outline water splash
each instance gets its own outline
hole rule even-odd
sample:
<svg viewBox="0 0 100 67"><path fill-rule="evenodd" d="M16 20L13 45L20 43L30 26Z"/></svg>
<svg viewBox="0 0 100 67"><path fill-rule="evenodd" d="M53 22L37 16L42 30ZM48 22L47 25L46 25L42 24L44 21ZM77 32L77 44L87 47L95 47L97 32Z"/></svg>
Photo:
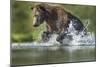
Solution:
<svg viewBox="0 0 100 67"><path fill-rule="evenodd" d="M94 33L89 32L88 31L86 35L84 35L84 31L85 30L81 31L78 35L77 32L74 28L72 24L72 22L71 22L68 29L68 32L71 32L67 34L67 37L65 35L65 39L63 39L63 43L61 44L70 45L95 45L95 39L96 41ZM85 28L87 28L87 27L89 23L88 22ZM68 38L69 35L70 37ZM71 37L72 39L69 38ZM65 33L66 33L66 32L65 31Z"/></svg>
<svg viewBox="0 0 100 67"><path fill-rule="evenodd" d="M34 45L45 46L51 46L55 45L59 46L60 43L56 41L56 39L58 35L56 34L52 34L52 35L48 42L41 42L37 43L39 42L34 42Z"/></svg>
<svg viewBox="0 0 100 67"><path fill-rule="evenodd" d="M79 35L74 34L70 34L68 35L72 36L72 40L68 39L70 38L66 38L63 40L63 44L72 45L95 45L95 37L93 33L88 32L86 33L88 34L83 36L81 32Z"/></svg>
<svg viewBox="0 0 100 67"><path fill-rule="evenodd" d="M93 32L87 32L87 33L85 36L84 33L85 28L86 30L89 24L89 21L87 21L87 22L84 29L82 30L84 31L79 32L79 34L77 34L77 30L75 30L75 28L73 26L73 22L70 22L69 26L68 31L66 31L64 32L68 35L63 37L65 38L62 40L62 43L57 42L56 40L57 36L60 36L56 34L52 34L52 35L49 41L44 43L39 43L39 45L40 45L44 46L42 45L47 46L53 46L58 45L56 46L63 45L73 45L75 46L78 45L76 46L81 45L83 46L84 44L85 46L90 45L95 45L95 39L96 41L95 36ZM69 32L71 33L68 33Z"/></svg>

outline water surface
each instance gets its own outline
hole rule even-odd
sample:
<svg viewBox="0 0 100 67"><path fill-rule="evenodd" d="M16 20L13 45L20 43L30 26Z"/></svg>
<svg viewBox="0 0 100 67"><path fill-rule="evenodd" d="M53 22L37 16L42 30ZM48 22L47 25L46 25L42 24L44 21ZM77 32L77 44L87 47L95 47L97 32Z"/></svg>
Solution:
<svg viewBox="0 0 100 67"><path fill-rule="evenodd" d="M16 48L12 49L12 58L11 56L12 65L24 65L37 64L41 64L56 63L74 62L87 61L94 61L96 60L96 56L95 52L96 54L95 50L95 46L42 46L44 47L40 46L41 47L37 46L39 47L29 48Z"/></svg>

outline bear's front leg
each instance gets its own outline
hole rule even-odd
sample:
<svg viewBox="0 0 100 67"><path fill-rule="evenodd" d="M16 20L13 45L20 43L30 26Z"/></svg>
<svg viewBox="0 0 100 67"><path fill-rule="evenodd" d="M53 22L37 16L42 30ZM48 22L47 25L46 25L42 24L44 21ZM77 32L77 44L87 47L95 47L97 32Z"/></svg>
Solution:
<svg viewBox="0 0 100 67"><path fill-rule="evenodd" d="M55 39L59 42L62 43L63 40L66 34L67 33L63 33L59 34L59 36Z"/></svg>
<svg viewBox="0 0 100 67"><path fill-rule="evenodd" d="M47 31L45 31L43 32L41 38L42 36L42 41L44 42L48 42L51 36L51 33Z"/></svg>
<svg viewBox="0 0 100 67"><path fill-rule="evenodd" d="M55 39L62 44L63 44L63 40L67 38L67 40L73 40L73 39L72 35L70 35L67 33L60 33L62 34L58 34L60 35Z"/></svg>

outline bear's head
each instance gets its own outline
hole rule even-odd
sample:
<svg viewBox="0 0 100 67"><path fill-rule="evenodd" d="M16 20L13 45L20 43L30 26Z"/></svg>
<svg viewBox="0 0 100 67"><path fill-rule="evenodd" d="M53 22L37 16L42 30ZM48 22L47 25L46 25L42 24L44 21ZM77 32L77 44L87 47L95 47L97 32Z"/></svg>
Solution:
<svg viewBox="0 0 100 67"><path fill-rule="evenodd" d="M48 6L50 5L42 3L40 4L38 4L31 8L33 13L33 26L36 27L43 23L47 18L47 16L49 13Z"/></svg>

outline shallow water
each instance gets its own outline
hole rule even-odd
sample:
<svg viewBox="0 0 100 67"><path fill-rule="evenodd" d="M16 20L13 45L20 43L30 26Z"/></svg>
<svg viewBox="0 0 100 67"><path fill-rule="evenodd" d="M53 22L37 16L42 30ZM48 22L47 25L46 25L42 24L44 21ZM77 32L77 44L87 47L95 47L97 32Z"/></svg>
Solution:
<svg viewBox="0 0 100 67"><path fill-rule="evenodd" d="M94 61L96 60L96 56L95 52L96 54L95 50L95 46L42 46L44 47L40 46L41 47L37 46L39 47L29 48L20 48L12 49L12 55L11 53L12 58L11 56L12 65L23 65L38 64L43 64L54 63L58 63L73 62L88 61Z"/></svg>

